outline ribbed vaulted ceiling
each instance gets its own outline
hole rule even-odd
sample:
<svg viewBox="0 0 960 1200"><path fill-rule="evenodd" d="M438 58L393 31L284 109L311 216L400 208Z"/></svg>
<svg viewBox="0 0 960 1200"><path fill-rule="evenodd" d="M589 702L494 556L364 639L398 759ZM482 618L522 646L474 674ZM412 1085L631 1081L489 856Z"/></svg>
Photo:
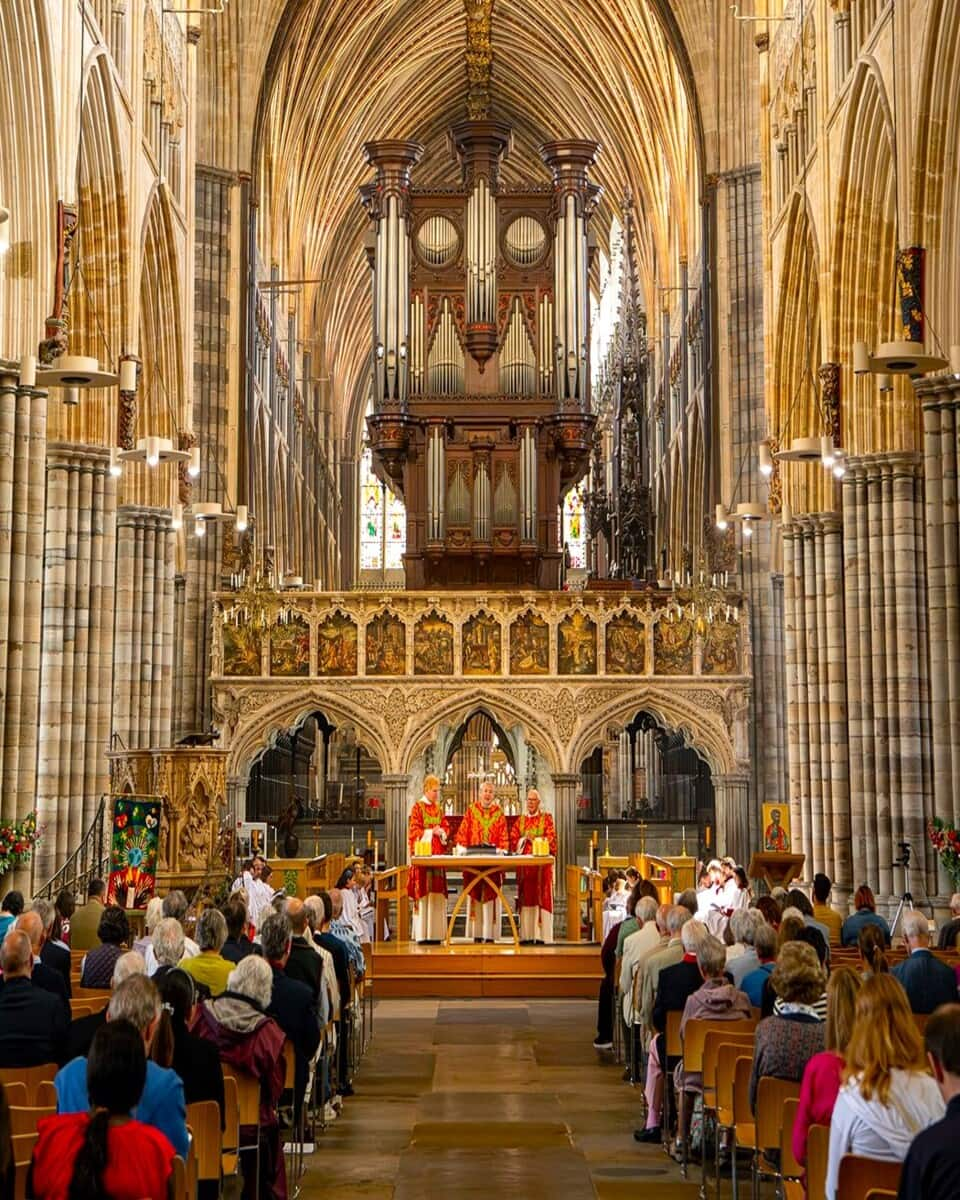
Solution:
<svg viewBox="0 0 960 1200"><path fill-rule="evenodd" d="M456 167L446 147L446 129L466 115L466 28L464 0L293 0L280 24L266 67L254 150L260 203L259 249L265 263L278 262L282 275L324 279L301 294L301 314L322 375L329 376L341 422L355 411L369 347L369 272L363 252L365 220L356 189L370 178L360 150L364 140L387 137L413 137L427 144L427 153L414 175L415 184L456 180ZM681 70L651 0L495 0L492 16L491 114L514 126L514 146L504 169L504 181L547 180L537 149L543 141L566 136L592 136L604 147L593 176L605 189L595 220L601 248L627 190L635 197L639 229L638 264L649 307L655 308L654 287L673 284L677 261L696 253L698 181L696 135Z"/></svg>

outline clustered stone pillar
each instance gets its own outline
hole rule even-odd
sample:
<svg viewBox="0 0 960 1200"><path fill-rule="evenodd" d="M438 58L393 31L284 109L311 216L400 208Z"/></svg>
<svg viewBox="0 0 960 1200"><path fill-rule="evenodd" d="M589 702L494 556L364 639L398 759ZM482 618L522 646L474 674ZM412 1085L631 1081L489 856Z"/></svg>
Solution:
<svg viewBox="0 0 960 1200"><path fill-rule="evenodd" d="M886 897L902 890L902 877L892 866L900 841L909 841L928 893L935 893L936 878L925 835L926 822L932 811L929 759L929 681L927 651L923 521L923 485L918 454L888 453L850 459L843 486L844 544L847 632L847 687L850 698L849 739L853 871L857 883L867 880Z"/></svg>
<svg viewBox="0 0 960 1200"><path fill-rule="evenodd" d="M942 818L960 821L960 566L960 520L958 516L958 447L960 395L960 382L952 374L918 382L914 386L923 406L928 636L933 652L930 656L930 678L933 810Z"/></svg>
<svg viewBox="0 0 960 1200"><path fill-rule="evenodd" d="M6 821L23 817L35 807L37 728L36 715L39 696L41 628L41 587L45 514L46 392L21 386L16 373L0 371L0 814ZM6 883L26 886L30 868L25 868Z"/></svg>
<svg viewBox="0 0 960 1200"><path fill-rule="evenodd" d="M391 867L406 864L408 860L407 845L407 831L408 815L412 801L408 799L409 776L405 774L398 775L382 775L382 782L384 793L385 847L385 860Z"/></svg>
<svg viewBox="0 0 960 1200"><path fill-rule="evenodd" d="M552 779L554 786L554 816L558 845L558 850L554 872L554 884L555 894L559 897L566 897L566 865L576 863L576 833L577 799L580 788L580 778L579 774L553 774Z"/></svg>
<svg viewBox="0 0 960 1200"><path fill-rule="evenodd" d="M750 775L745 772L713 776L716 816L716 845L721 853L733 856L739 862L748 862L750 849Z"/></svg>
<svg viewBox="0 0 960 1200"><path fill-rule="evenodd" d="M117 516L117 564L114 699L113 729L126 749L141 749L168 746L171 742L174 689L173 681L175 536L167 509L122 505Z"/></svg>
<svg viewBox="0 0 960 1200"><path fill-rule="evenodd" d="M40 698L40 748L37 784L38 820L48 830L37 851L36 878L43 881L77 847L91 822L101 795L108 789L107 751L110 737L113 657L116 513L116 482L109 474L109 455L105 447L57 442L47 447L46 547L44 557L42 663Z"/></svg>
<svg viewBox="0 0 960 1200"><path fill-rule="evenodd" d="M843 525L838 513L799 515L783 529L784 595L787 702L787 731L791 789L791 823L794 848L806 856L805 875L824 870L833 880L841 897L852 886L845 671L845 628L843 575Z"/></svg>

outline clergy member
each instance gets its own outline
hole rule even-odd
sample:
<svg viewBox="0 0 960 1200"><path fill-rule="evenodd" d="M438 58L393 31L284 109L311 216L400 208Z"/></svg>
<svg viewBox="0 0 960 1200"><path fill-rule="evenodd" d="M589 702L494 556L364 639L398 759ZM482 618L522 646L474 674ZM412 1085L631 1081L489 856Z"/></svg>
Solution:
<svg viewBox="0 0 960 1200"><path fill-rule="evenodd" d="M551 864L538 867L517 868L517 905L519 913L519 931L521 943L553 943L553 868ZM532 787L527 792L525 813L518 818L515 826L516 850L518 854L533 853L534 838L546 838L549 844L549 853L555 857L557 853L557 840L553 815L541 809L541 798L537 789Z"/></svg>
<svg viewBox="0 0 960 1200"><path fill-rule="evenodd" d="M465 846L491 845L498 850L506 851L508 847L508 829L503 811L495 801L494 783L487 781L481 785L478 801L470 805L459 827L456 838L457 844ZM471 892L468 899L467 936L478 942L493 942L499 926L500 908L496 890L488 880L484 880ZM463 874L464 888L468 887L477 874L464 869ZM502 872L490 877L501 887L503 882Z"/></svg>
<svg viewBox="0 0 960 1200"><path fill-rule="evenodd" d="M444 939L446 932L446 907L447 887L446 872L440 869L411 866L408 878L408 895L413 902L413 938L420 943L438 943ZM412 806L408 826L408 844L411 857L417 842L429 838L431 842L431 853L440 854L446 852L449 829L439 802L440 782L437 776L430 774L424 779L424 795Z"/></svg>

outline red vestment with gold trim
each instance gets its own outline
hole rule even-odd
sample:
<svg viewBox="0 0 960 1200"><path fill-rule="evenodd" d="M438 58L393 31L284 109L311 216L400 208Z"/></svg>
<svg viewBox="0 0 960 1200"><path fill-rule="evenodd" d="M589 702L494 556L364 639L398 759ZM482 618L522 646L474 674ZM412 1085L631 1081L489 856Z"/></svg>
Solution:
<svg viewBox="0 0 960 1200"><path fill-rule="evenodd" d="M505 816L499 805L495 804L484 810L478 801L469 806L457 832L456 841L458 845L471 846L489 844L498 849L508 850L508 830ZM470 894L469 898L480 904L497 899L497 893L488 881L484 879ZM463 869L464 888L466 889L477 873ZM497 873L490 877L502 888L503 873Z"/></svg>
<svg viewBox="0 0 960 1200"><path fill-rule="evenodd" d="M440 805L421 797L412 807L408 823L408 847L412 856L416 842L429 835L432 840L432 853L441 854L447 851L447 845L436 836L436 831L442 829L449 836L450 830ZM407 884L408 897L416 901L430 894L447 895L446 870L416 866L411 866Z"/></svg>
<svg viewBox="0 0 960 1200"><path fill-rule="evenodd" d="M517 870L518 891L517 896L517 907L538 907L548 912L553 912L553 865L545 865L541 867L524 867ZM523 813L516 822L514 829L514 850L519 853L532 853L533 838L546 838L549 844L549 853L555 857L557 853L557 838L553 815L542 810L534 815ZM520 843L526 838L528 844L520 851Z"/></svg>

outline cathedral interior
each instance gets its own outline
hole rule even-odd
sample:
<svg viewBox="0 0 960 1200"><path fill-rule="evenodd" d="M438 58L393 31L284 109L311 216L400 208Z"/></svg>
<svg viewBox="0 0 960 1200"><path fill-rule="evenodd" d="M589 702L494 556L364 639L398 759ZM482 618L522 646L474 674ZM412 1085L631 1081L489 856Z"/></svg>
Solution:
<svg viewBox="0 0 960 1200"><path fill-rule="evenodd" d="M569 904L567 869L638 849L694 861L780 850L802 855L801 883L825 872L843 905L867 882L885 912L908 890L942 914L954 889L931 830L960 824L960 287L960 5L953 0L2 0L0 33L0 827L13 836L0 860L1 889L46 896L100 868L115 796L158 799L157 883L189 890L234 873L241 844L283 858L279 825L306 854L364 851L378 868L406 864L409 808L435 775L444 814L459 820L488 779L509 818L535 787L556 824L558 921Z"/></svg>

